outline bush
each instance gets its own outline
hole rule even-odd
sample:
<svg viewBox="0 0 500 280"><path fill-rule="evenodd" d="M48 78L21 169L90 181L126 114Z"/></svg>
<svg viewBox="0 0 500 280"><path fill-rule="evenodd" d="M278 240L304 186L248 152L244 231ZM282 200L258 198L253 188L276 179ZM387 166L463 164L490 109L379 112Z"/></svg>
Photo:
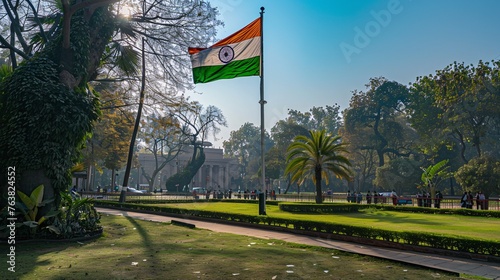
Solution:
<svg viewBox="0 0 500 280"><path fill-rule="evenodd" d="M16 213L16 239L20 240L33 239L65 239L81 237L86 237L102 231L100 224L100 216L94 207L92 199L86 198L82 198L76 194L72 195L66 192L60 192L61 201L60 208L56 211L51 211L44 215L37 215L38 208L43 206L43 202L34 204L33 201L39 201L38 197L43 197L43 187L37 188L29 197L21 195L22 199L16 208L22 210ZM0 231L0 239L7 239L9 234L9 228L2 224ZM4 208L0 215L0 222L7 219L7 208Z"/></svg>
<svg viewBox="0 0 500 280"><path fill-rule="evenodd" d="M294 203L283 202L278 204L281 211L296 213L342 213L357 212L362 209L374 208L381 210L403 212L419 213L438 214L446 214L470 216L485 217L500 218L500 211L464 209L466 208L454 209L431 208L425 207L405 207L389 205L371 204L370 205L364 204L343 204L339 203L329 204L324 204Z"/></svg>

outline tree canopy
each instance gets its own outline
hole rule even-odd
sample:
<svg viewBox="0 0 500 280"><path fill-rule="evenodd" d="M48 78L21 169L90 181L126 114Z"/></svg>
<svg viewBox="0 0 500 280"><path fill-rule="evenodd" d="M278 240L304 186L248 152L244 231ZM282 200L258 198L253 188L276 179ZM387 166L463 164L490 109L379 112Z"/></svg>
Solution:
<svg viewBox="0 0 500 280"><path fill-rule="evenodd" d="M80 152L100 114L100 94L89 84L94 81L102 83L110 81L129 85L125 88L133 88L138 79L135 69L138 64L139 36L144 37L147 44L147 64L152 66L147 68L148 93L162 95L165 87L169 93L191 87L188 55L186 51L188 46L205 45L214 38L216 27L222 24L217 18L217 10L207 2L194 0L173 0L150 2L133 1L128 3L131 13L126 16L122 15L123 4L110 0L68 1L58 2L39 0L29 0L20 2L4 1L0 9L1 23L3 27L0 31L1 60L12 68L12 72L4 77L0 84L0 119L3 125L0 129L0 161L2 167L15 166L19 172L19 188L28 194L34 188L44 181L47 196L58 196L59 191L66 189L70 184L69 169L80 160Z"/></svg>
<svg viewBox="0 0 500 280"><path fill-rule="evenodd" d="M329 172L338 177L350 180L352 173L350 169L351 163L346 157L347 151L345 143L339 143L340 136L331 136L322 130L320 131L310 131L308 136L299 135L295 137L293 141L288 148L287 153L287 166L285 170L286 174L291 173L291 181L296 181L300 185L307 179L312 180L316 188L316 203L322 203L322 179L328 184L329 178Z"/></svg>

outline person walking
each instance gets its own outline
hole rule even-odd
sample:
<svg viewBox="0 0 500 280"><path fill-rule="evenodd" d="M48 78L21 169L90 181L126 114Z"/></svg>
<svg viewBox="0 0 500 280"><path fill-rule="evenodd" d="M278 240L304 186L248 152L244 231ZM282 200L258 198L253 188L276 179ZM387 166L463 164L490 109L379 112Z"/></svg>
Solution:
<svg viewBox="0 0 500 280"><path fill-rule="evenodd" d="M488 209L487 204L487 203L484 193L483 194L480 190L479 192L479 200L476 202L479 204L481 204L481 208L482 210L486 210Z"/></svg>
<svg viewBox="0 0 500 280"><path fill-rule="evenodd" d="M397 205L397 194L395 190L393 189L391 193L391 196L394 207L395 206Z"/></svg>
<svg viewBox="0 0 500 280"><path fill-rule="evenodd" d="M443 197L442 193L438 190L436 193L435 198L435 208L440 208L441 201L443 198Z"/></svg>
<svg viewBox="0 0 500 280"><path fill-rule="evenodd" d="M479 210L480 209L480 205L479 200L480 202L479 197L479 192L476 192L475 196L476 202L476 210Z"/></svg>
<svg viewBox="0 0 500 280"><path fill-rule="evenodd" d="M474 205L474 198L470 191L469 191L467 195L467 203L466 201L467 207L468 209L472 209Z"/></svg>
<svg viewBox="0 0 500 280"><path fill-rule="evenodd" d="M468 195L467 192L464 192L464 193L461 198L461 208L466 208L467 206Z"/></svg>

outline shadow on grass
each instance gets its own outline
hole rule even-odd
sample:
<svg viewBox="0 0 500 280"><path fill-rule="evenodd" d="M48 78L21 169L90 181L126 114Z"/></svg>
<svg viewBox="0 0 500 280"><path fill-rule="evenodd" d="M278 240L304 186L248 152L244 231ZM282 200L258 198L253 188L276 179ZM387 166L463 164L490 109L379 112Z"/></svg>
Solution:
<svg viewBox="0 0 500 280"><path fill-rule="evenodd" d="M30 275L34 272L35 268L42 266L50 268L55 267L60 268L61 266L55 261L48 257L46 259L44 255L51 254L58 254L72 248L77 248L81 246L75 242L67 241L69 242L61 241L54 242L40 241L23 241L25 242L20 242L15 245L16 260L15 261L15 272L11 272L6 269L11 266L7 262L7 256L2 252L8 252L11 245L1 244L0 247L0 251L3 257L1 263L2 263L1 270L2 279L18 279L26 275Z"/></svg>

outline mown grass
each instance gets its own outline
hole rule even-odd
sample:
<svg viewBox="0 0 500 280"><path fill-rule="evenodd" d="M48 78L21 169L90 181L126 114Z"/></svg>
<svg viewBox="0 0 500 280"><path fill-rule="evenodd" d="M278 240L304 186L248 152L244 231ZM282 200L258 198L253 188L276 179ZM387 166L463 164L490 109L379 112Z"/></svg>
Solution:
<svg viewBox="0 0 500 280"><path fill-rule="evenodd" d="M157 223L116 216L103 216L102 221L105 232L104 236L93 241L56 243L34 242L18 244L16 250L16 273L7 272L6 264L3 260L1 279L235 279L430 279L481 279L476 277L459 277L439 271L342 252L334 250L288 243L277 240L266 240L255 238L180 227L165 223ZM6 249L6 245L1 245L3 253Z"/></svg>
<svg viewBox="0 0 500 280"><path fill-rule="evenodd" d="M292 213L281 211L278 206L272 205L266 205L266 215L273 217L296 219L301 219L309 221L317 221L344 224L366 226L396 231L426 232L449 235L470 237L487 240L500 241L500 219L496 218L478 217L455 215L446 215L402 212L371 209L362 210L358 213L326 214L308 214ZM165 206L188 209L214 211L228 213L258 215L258 205L250 203L214 202L209 203L203 202L197 203L189 203L169 204Z"/></svg>

